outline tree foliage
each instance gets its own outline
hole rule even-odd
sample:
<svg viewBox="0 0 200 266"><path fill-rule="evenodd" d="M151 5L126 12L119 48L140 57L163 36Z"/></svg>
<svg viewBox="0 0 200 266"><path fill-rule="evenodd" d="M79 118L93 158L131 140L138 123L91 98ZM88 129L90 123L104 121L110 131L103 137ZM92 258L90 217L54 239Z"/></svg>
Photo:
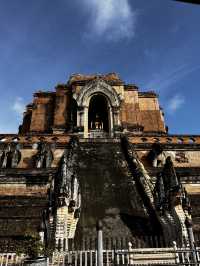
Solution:
<svg viewBox="0 0 200 266"><path fill-rule="evenodd" d="M20 246L19 244L16 248L16 253L19 254L24 254L28 256L30 258L36 258L39 256L44 255L45 250L44 246L41 241L40 238L39 234L32 232L27 232L23 235L25 236L20 237Z"/></svg>

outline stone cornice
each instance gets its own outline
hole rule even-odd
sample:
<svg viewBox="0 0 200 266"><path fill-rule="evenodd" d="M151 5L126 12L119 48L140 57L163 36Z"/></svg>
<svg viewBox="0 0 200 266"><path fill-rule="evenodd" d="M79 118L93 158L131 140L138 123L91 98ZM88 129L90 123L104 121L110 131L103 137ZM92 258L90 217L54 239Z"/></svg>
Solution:
<svg viewBox="0 0 200 266"><path fill-rule="evenodd" d="M51 97L55 95L55 92L45 91L39 91L34 93L34 97Z"/></svg>
<svg viewBox="0 0 200 266"><path fill-rule="evenodd" d="M111 85L123 85L124 83L119 77L116 73L108 73L107 75L97 74L90 75L76 74L71 75L68 82L69 85L79 85L84 86L89 82L93 81L97 79L101 79L105 81Z"/></svg>
<svg viewBox="0 0 200 266"><path fill-rule="evenodd" d="M136 85L132 84L125 84L124 86L124 90L127 91L138 91L139 89Z"/></svg>
<svg viewBox="0 0 200 266"><path fill-rule="evenodd" d="M158 95L153 91L147 91L145 92L138 92L139 99L140 98L158 98Z"/></svg>
<svg viewBox="0 0 200 266"><path fill-rule="evenodd" d="M138 149L145 148L149 148L154 143L160 143L164 149L184 149L188 150L193 149L199 149L200 143L200 135L172 135L151 133L141 132L143 133L137 134L137 133L129 135L129 141L135 145ZM29 147L33 144L42 141L49 143L55 143L56 147L65 146L69 141L70 137L78 134L74 133L50 134L35 133L33 134L24 134L26 135L20 134L0 134L0 146L13 143L17 143L21 144L25 147ZM101 142L109 143L120 142L119 136L114 138L87 139L81 138L78 140L81 142L88 142L103 143Z"/></svg>
<svg viewBox="0 0 200 266"><path fill-rule="evenodd" d="M35 168L29 169L31 168L26 169L22 168L1 168L0 171L0 180L5 177L10 178L17 177L15 178L26 176L38 176L42 178L43 177L49 177L49 176L54 174L57 172L57 168L41 168L37 169Z"/></svg>

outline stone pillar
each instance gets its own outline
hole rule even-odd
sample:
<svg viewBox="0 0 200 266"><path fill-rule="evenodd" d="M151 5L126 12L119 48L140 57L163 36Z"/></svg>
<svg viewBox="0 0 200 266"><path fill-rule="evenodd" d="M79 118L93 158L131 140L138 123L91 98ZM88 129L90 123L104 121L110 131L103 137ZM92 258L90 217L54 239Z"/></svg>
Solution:
<svg viewBox="0 0 200 266"><path fill-rule="evenodd" d="M96 226L97 230L97 266L103 266L103 236L102 229L103 225L102 227L102 222L100 221L98 221Z"/></svg>
<svg viewBox="0 0 200 266"><path fill-rule="evenodd" d="M59 247L60 250L63 250L64 240L68 238L67 227L68 208L68 206L65 205L65 206L58 207L56 211L56 215L54 219L55 219L54 221L55 239L55 243L57 248Z"/></svg>
<svg viewBox="0 0 200 266"><path fill-rule="evenodd" d="M176 241L173 241L173 247L175 254L175 260L177 264L180 263L179 257L179 253L177 251L177 246Z"/></svg>
<svg viewBox="0 0 200 266"><path fill-rule="evenodd" d="M109 133L110 137L113 137L114 133L114 129L113 116L113 111L111 106L109 106Z"/></svg>
<svg viewBox="0 0 200 266"><path fill-rule="evenodd" d="M42 243L44 243L44 231L40 231L39 234L41 242Z"/></svg>
<svg viewBox="0 0 200 266"><path fill-rule="evenodd" d="M197 263L196 251L195 247L195 243L193 231L192 226L192 219L188 217L186 217L186 221L185 222L188 232L189 240L190 244L190 248L192 249L193 262L196 263Z"/></svg>
<svg viewBox="0 0 200 266"><path fill-rule="evenodd" d="M130 242L128 242L128 264L130 265L134 265L134 256L132 247L132 243Z"/></svg>
<svg viewBox="0 0 200 266"><path fill-rule="evenodd" d="M114 127L115 125L118 126L120 125L119 112L118 108L113 108L114 123Z"/></svg>
<svg viewBox="0 0 200 266"><path fill-rule="evenodd" d="M83 123L84 117L83 119L84 115L84 111L83 107L78 107L77 114L77 127L83 127L84 125L84 121Z"/></svg>
<svg viewBox="0 0 200 266"><path fill-rule="evenodd" d="M81 116L81 111L78 110L77 113L77 127L80 127L81 126L81 122L80 124L81 120L80 118Z"/></svg>
<svg viewBox="0 0 200 266"><path fill-rule="evenodd" d="M117 114L117 123L120 127L121 123L120 118L120 113L118 109Z"/></svg>
<svg viewBox="0 0 200 266"><path fill-rule="evenodd" d="M84 127L84 138L88 138L88 107L84 107L84 118L82 119L84 119L83 123Z"/></svg>
<svg viewBox="0 0 200 266"><path fill-rule="evenodd" d="M58 85L56 88L55 106L54 115L54 120L53 129L54 133L62 131L61 132L68 130L70 126L71 118L71 114L70 110L71 106L71 89L65 85Z"/></svg>

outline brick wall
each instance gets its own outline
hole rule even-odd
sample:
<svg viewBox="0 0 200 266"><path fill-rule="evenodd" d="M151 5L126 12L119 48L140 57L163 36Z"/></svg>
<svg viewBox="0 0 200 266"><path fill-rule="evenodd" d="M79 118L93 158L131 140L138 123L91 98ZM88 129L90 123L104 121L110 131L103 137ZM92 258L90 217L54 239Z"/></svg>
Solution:
<svg viewBox="0 0 200 266"><path fill-rule="evenodd" d="M68 129L69 128L70 120L71 120L70 116L71 98L71 89L63 85L59 85L56 89L56 98L55 102L54 119L54 123L53 127L58 128Z"/></svg>
<svg viewBox="0 0 200 266"><path fill-rule="evenodd" d="M51 93L35 93L34 96L33 106L31 123L30 127L30 131L37 132L46 132L50 130L52 117L53 117L54 101L53 94Z"/></svg>

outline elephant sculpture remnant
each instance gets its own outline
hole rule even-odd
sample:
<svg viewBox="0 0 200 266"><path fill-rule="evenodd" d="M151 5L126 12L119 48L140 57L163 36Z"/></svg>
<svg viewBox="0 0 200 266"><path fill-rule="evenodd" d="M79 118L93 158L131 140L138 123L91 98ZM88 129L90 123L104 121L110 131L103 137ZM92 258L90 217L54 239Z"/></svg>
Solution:
<svg viewBox="0 0 200 266"><path fill-rule="evenodd" d="M16 168L19 163L21 159L21 155L20 148L19 144L14 143L6 145L4 148L3 147L0 151L0 168Z"/></svg>
<svg viewBox="0 0 200 266"><path fill-rule="evenodd" d="M77 140L78 139L72 138L70 141L67 149L65 149L63 156L61 160L60 170L58 172L58 190L59 198L65 198L66 204L71 208L79 208L81 204L81 197L79 181L77 177L77 160L76 156L77 156L75 151L78 145Z"/></svg>
<svg viewBox="0 0 200 266"><path fill-rule="evenodd" d="M46 168L51 167L51 164L53 160L53 154L51 150L51 146L43 142L41 142L37 144L37 149L38 151L36 155L35 156L35 164L36 168Z"/></svg>
<svg viewBox="0 0 200 266"><path fill-rule="evenodd" d="M151 178L138 157L136 152L133 147L125 136L122 136L121 141L122 146L129 168L131 175L137 186L145 207L150 216L156 225L160 225L166 242L169 243L173 239L179 243L188 244L188 234L185 222L188 217L191 219L190 215L191 213L191 209L187 193L178 178L170 156L165 155L165 159L163 162L163 168L159 174L158 172L156 184L154 185ZM156 144L148 156L152 163L164 152L161 146Z"/></svg>

